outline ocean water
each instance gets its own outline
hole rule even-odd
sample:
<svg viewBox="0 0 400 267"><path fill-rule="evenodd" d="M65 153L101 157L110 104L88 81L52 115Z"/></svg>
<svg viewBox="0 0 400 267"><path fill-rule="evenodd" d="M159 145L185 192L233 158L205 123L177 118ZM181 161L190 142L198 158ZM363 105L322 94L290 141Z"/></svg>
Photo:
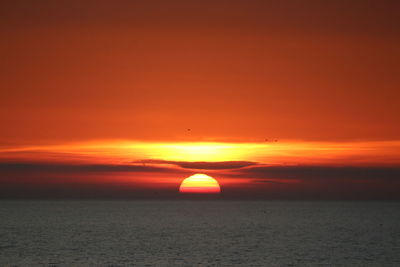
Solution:
<svg viewBox="0 0 400 267"><path fill-rule="evenodd" d="M286 202L274 201L177 201L0 201L0 266L400 266L400 202L313 202L291 201Z"/></svg>

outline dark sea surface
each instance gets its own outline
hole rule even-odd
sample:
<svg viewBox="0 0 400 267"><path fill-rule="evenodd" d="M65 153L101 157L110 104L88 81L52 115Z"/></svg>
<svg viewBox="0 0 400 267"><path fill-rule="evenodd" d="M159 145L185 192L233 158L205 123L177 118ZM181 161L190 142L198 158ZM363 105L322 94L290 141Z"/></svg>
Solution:
<svg viewBox="0 0 400 267"><path fill-rule="evenodd" d="M220 201L216 200L200 201L0 201L0 266L181 266L400 266L400 202L352 202L252 201Z"/></svg>

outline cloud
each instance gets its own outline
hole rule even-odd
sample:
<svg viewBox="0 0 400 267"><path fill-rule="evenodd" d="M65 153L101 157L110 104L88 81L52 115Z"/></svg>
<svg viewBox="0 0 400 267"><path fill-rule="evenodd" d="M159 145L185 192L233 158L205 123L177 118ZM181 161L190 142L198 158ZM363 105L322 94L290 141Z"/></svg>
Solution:
<svg viewBox="0 0 400 267"><path fill-rule="evenodd" d="M175 172L180 171L176 169L156 166L148 165L117 164L63 164L41 163L0 163L0 172L33 172L37 171L42 172L63 172L67 173L72 172Z"/></svg>
<svg viewBox="0 0 400 267"><path fill-rule="evenodd" d="M193 169L212 170L235 169L239 169L245 167L253 166L258 164L259 163L248 161L230 161L212 162L208 162L200 161L196 162L180 161L172 161L153 159L148 160L135 161L132 163L153 164L167 164L179 166L179 167L187 169Z"/></svg>
<svg viewBox="0 0 400 267"><path fill-rule="evenodd" d="M340 179L363 180L379 179L387 181L391 180L400 182L400 167L344 167L322 166L258 166L255 166L238 170L231 174L232 177L243 177L263 179L267 178L282 179L318 180Z"/></svg>
<svg viewBox="0 0 400 267"><path fill-rule="evenodd" d="M352 199L399 199L400 181L400 167L343 167L321 166L269 166L248 162L181 162L152 160L139 163L123 164L71 164L19 162L7 163L0 163L0 198L54 197L77 198L108 198L137 198L141 197L156 198L177 198L177 187L180 179L186 177L182 174L192 173L191 169L180 166L193 167L205 167L219 169L218 178L225 182L222 197L237 199Z"/></svg>
<svg viewBox="0 0 400 267"><path fill-rule="evenodd" d="M247 161L234 161L212 162L195 162L173 161L158 160L154 159L155 160L148 160L134 161L129 164L73 164L61 163L63 164L55 163L30 163L22 162L0 163L0 172L9 171L39 171L72 172L176 172L180 169L169 166L159 166L162 165L174 165L181 168L186 169L220 170L227 169L239 169L245 167L256 165L258 163Z"/></svg>

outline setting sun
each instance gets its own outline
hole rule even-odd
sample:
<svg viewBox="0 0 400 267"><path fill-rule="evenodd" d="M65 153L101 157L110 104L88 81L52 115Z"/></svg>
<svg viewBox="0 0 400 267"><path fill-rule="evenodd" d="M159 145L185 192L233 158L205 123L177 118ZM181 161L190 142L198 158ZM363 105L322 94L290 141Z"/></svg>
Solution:
<svg viewBox="0 0 400 267"><path fill-rule="evenodd" d="M221 191L218 181L210 176L209 176L205 174L195 174L185 179L184 179L180 186L179 191L181 193L220 193Z"/></svg>

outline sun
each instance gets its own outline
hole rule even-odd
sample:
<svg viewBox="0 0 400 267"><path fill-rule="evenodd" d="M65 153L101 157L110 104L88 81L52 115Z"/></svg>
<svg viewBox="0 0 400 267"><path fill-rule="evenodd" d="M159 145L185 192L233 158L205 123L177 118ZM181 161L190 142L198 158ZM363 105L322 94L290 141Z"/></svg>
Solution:
<svg viewBox="0 0 400 267"><path fill-rule="evenodd" d="M217 194L221 192L220 186L217 180L210 176L205 174L195 174L183 180L180 186L179 191L181 193L198 193L213 194Z"/></svg>

